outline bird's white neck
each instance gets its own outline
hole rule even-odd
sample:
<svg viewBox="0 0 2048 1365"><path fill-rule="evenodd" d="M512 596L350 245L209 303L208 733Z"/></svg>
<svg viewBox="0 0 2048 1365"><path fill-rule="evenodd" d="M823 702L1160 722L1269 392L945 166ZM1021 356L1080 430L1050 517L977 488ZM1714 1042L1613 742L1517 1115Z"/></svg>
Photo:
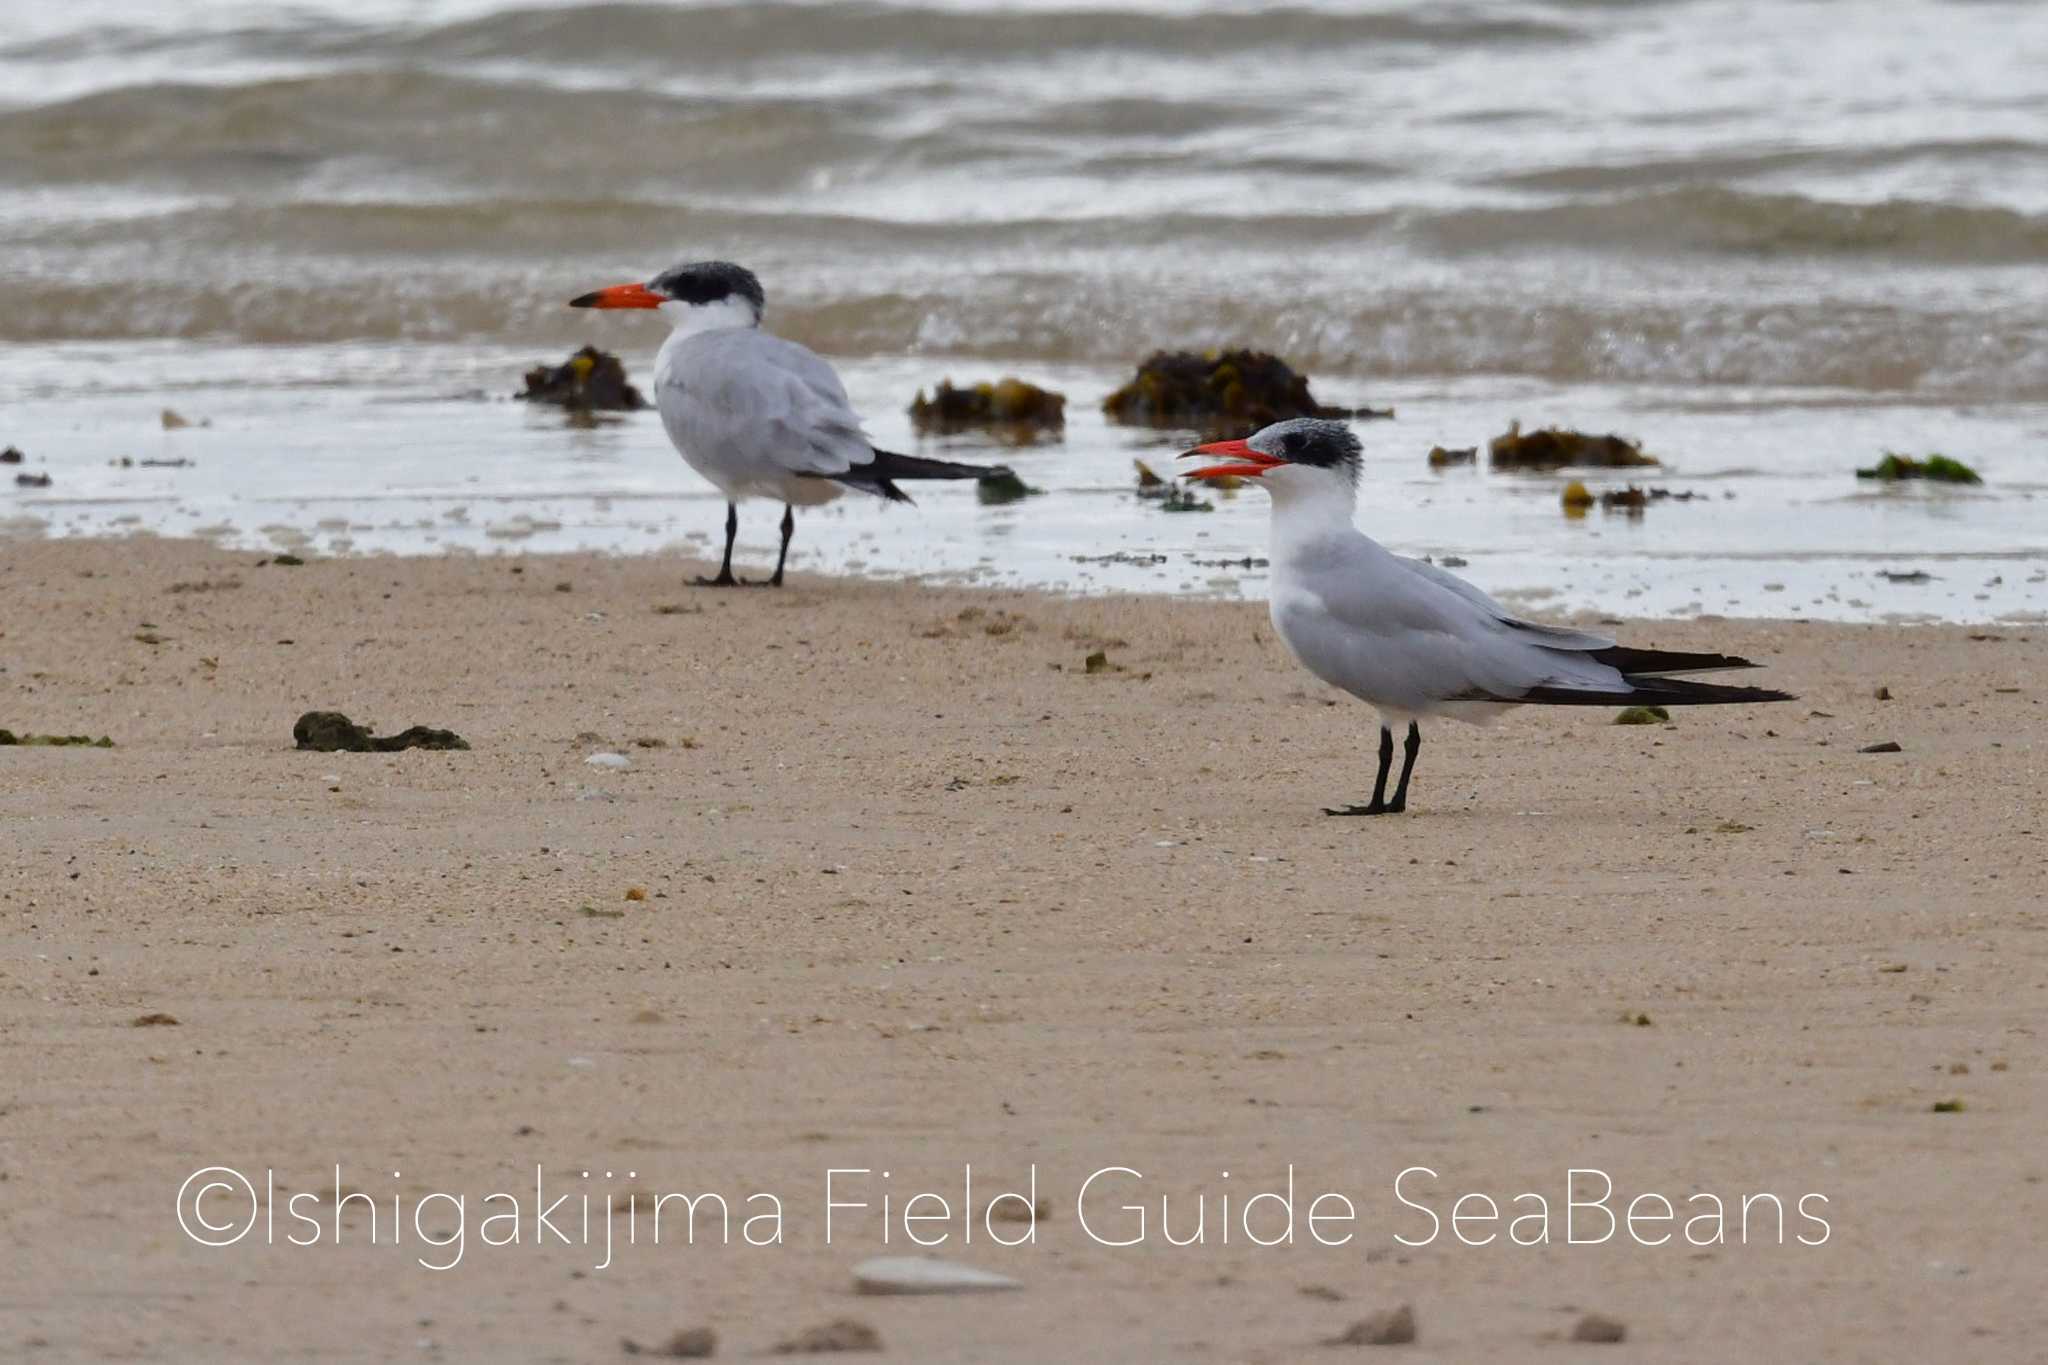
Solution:
<svg viewBox="0 0 2048 1365"><path fill-rule="evenodd" d="M1275 549L1284 541L1298 543L1334 532L1355 530L1356 488L1346 472L1335 469L1303 465L1289 465L1267 472L1261 479L1271 498Z"/></svg>
<svg viewBox="0 0 2048 1365"><path fill-rule="evenodd" d="M711 303L693 304L677 300L670 300L660 304L659 313L670 323L673 337L680 338L713 331L757 327L760 320L748 299L733 295Z"/></svg>

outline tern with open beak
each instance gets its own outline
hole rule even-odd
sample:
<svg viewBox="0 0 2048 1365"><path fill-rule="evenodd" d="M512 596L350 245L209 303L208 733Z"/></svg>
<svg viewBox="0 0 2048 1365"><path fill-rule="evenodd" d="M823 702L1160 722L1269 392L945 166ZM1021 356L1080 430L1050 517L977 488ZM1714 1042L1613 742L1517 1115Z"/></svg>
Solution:
<svg viewBox="0 0 2048 1365"><path fill-rule="evenodd" d="M794 529L794 506L819 506L852 489L897 502L912 502L897 482L921 479L977 479L1007 471L898 454L871 444L834 368L810 349L760 330L766 295L753 272L727 261L681 264L646 281L608 287L574 298L570 307L659 310L673 329L657 355L654 384L657 408L670 438L687 463L720 490L728 501L723 558L717 577L697 579L700 586L747 586L731 571L739 502L751 497L775 498L785 504L776 569L765 584L780 587Z"/></svg>
<svg viewBox="0 0 2048 1365"><path fill-rule="evenodd" d="M1213 442L1184 453L1214 461L1185 475L1196 480L1232 476L1255 481L1269 492L1272 504L1270 614L1277 633L1309 672L1379 709L1379 768L1370 802L1326 809L1327 815L1372 815L1403 812L1420 742L1419 718L1440 716L1484 723L1511 706L1536 704L1590 706L1743 704L1791 700L1784 691L1689 681L1677 675L1756 667L1750 661L1727 655L1627 648L1596 634L1521 620L1471 584L1429 563L1393 554L1354 528L1361 448L1357 437L1340 422L1303 418L1271 424L1245 440ZM1397 731L1405 726L1404 762L1391 798L1386 795Z"/></svg>

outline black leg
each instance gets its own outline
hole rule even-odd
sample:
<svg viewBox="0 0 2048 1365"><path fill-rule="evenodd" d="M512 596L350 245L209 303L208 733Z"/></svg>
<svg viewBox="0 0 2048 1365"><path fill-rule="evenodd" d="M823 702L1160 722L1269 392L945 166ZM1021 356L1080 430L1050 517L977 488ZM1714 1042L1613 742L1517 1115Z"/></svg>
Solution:
<svg viewBox="0 0 2048 1365"><path fill-rule="evenodd" d="M793 506L786 504L784 516L781 523L781 542L777 565L772 577L768 581L768 585L780 587L783 583L784 567L794 529Z"/></svg>
<svg viewBox="0 0 2048 1365"><path fill-rule="evenodd" d="M1410 776L1414 767L1421 743L1418 724L1411 721L1404 744L1404 761L1393 799L1387 809L1390 814L1404 811Z"/></svg>
<svg viewBox="0 0 2048 1365"><path fill-rule="evenodd" d="M732 556L738 528L737 505L729 501L727 518L725 524L726 536L721 568L716 578L697 577L694 581L696 586L725 587L738 586L739 582L732 573Z"/></svg>
<svg viewBox="0 0 2048 1365"><path fill-rule="evenodd" d="M1369 805L1362 806L1354 805L1338 808L1325 808L1325 814L1332 816L1354 816L1375 815L1399 809L1398 805L1391 808L1385 804L1385 791L1391 768L1394 745L1391 731L1382 726L1379 753L1379 765L1372 799ZM1405 792L1405 773L1401 791ZM1412 765L1412 750L1409 761Z"/></svg>

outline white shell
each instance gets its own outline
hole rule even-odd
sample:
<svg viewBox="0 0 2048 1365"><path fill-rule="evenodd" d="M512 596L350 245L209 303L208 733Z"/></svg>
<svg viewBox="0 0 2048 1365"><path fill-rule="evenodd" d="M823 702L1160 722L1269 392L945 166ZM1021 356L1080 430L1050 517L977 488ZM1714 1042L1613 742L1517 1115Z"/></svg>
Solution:
<svg viewBox="0 0 2048 1365"><path fill-rule="evenodd" d="M1012 1278L972 1267L940 1260L914 1257L880 1257L863 1261L854 1268L857 1293L874 1295L930 1294L987 1292L1022 1288L1021 1283Z"/></svg>

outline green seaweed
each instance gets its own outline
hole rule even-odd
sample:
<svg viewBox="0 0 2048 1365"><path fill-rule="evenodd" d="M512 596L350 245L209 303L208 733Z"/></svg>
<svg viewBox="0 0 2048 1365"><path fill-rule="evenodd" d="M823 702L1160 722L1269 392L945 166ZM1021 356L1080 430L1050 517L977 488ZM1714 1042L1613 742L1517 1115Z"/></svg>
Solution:
<svg viewBox="0 0 2048 1365"><path fill-rule="evenodd" d="M1980 475L1966 463L1938 453L1927 456L1924 460L1887 450L1876 466L1856 470L1856 478L1888 482L1919 480L1965 485L1980 485L1983 481Z"/></svg>
<svg viewBox="0 0 2048 1365"><path fill-rule="evenodd" d="M1668 711L1660 706L1631 706L1620 711L1612 723L1616 725L1644 725L1668 723L1670 719Z"/></svg>
<svg viewBox="0 0 2048 1365"><path fill-rule="evenodd" d="M977 482L977 498L982 505L995 506L1018 502L1030 496L1042 495L1045 490L1027 484L1013 472L1007 469L1002 469L980 478Z"/></svg>
<svg viewBox="0 0 2048 1365"><path fill-rule="evenodd" d="M88 735L67 735L26 733L18 735L8 729L0 728L0 746L57 747L90 747L108 749L116 746L110 737L102 736L96 739Z"/></svg>

